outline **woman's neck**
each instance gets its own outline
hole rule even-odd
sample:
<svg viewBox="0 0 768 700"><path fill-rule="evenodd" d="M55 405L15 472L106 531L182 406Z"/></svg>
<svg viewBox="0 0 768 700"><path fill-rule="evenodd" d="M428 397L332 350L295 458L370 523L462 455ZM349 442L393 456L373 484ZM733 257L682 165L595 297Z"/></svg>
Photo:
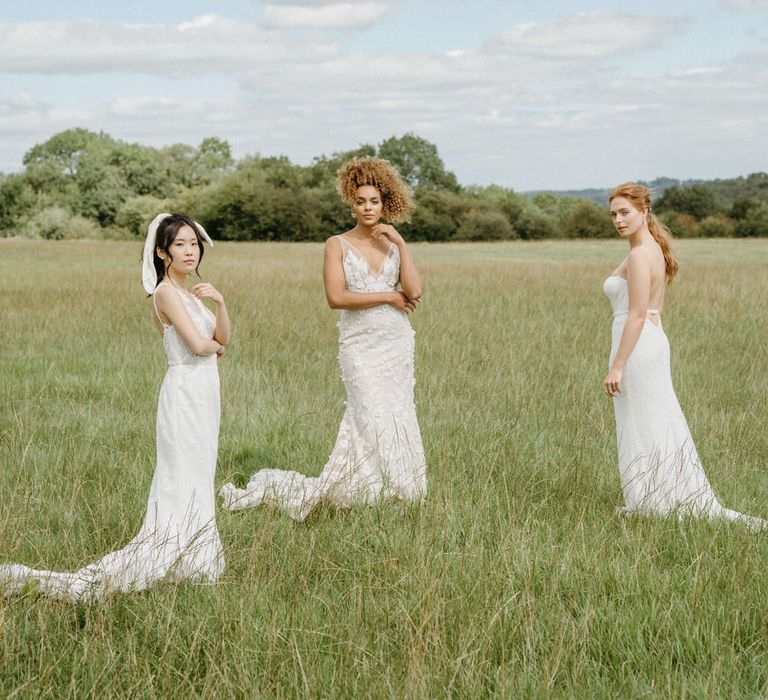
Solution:
<svg viewBox="0 0 768 700"><path fill-rule="evenodd" d="M167 281L175 287L182 289L186 289L186 285L187 273L180 273L174 270L168 269L165 274L163 281Z"/></svg>
<svg viewBox="0 0 768 700"><path fill-rule="evenodd" d="M355 237L370 239L373 237L373 229L376 224L370 226L363 223L358 222L351 232L357 236Z"/></svg>
<svg viewBox="0 0 768 700"><path fill-rule="evenodd" d="M633 248L650 242L654 240L653 236L647 226L644 227L634 234L630 235L628 239L630 248Z"/></svg>

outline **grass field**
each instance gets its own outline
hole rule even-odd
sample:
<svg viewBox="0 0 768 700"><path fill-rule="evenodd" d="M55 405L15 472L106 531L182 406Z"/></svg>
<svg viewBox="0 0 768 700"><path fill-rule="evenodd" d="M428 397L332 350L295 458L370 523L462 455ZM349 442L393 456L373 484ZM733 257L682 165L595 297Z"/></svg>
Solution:
<svg viewBox="0 0 768 700"><path fill-rule="evenodd" d="M0 601L0 696L9 698L118 697L356 698L605 697L758 697L768 693L768 534L754 534L737 524L618 518L613 512L620 503L612 406L600 391L610 344L610 311L601 283L626 252L620 241L414 246L425 281L425 301L411 319L417 332L417 408L428 458L430 494L425 505L405 508L393 503L339 512L321 509L301 525L268 508L218 515L228 568L217 586L162 585L142 594L113 596L101 604L69 605L31 595ZM70 571L127 542L139 528L154 465L154 411L165 362L139 277L140 243L0 241L0 560ZM218 244L204 256L203 273L226 294L235 338L221 365L223 414L217 482L244 480L266 465L319 473L335 438L344 398L337 362L336 313L326 308L320 278L320 244ZM672 346L675 386L710 479L727 506L768 518L768 325L766 321L768 241L680 241L681 274L668 293L663 321Z"/></svg>

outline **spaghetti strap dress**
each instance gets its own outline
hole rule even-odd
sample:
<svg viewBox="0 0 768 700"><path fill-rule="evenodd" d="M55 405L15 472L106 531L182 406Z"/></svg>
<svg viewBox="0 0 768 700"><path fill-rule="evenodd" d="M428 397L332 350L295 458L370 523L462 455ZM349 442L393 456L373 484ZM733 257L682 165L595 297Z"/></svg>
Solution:
<svg viewBox="0 0 768 700"><path fill-rule="evenodd" d="M424 451L414 403L414 332L405 313L389 305L379 305L367 309L343 310L339 322L339 361L347 398L346 407L330 457L319 475L312 477L296 471L264 469L254 473L244 490L227 483L220 489L224 507L233 511L269 502L297 520L302 520L322 501L339 508L372 503L384 497L419 502L427 493L427 473ZM397 246L391 245L379 269L372 270L365 257L340 235L343 249L343 265L346 289L363 293L394 291L398 286L400 259Z"/></svg>
<svg viewBox="0 0 768 700"><path fill-rule="evenodd" d="M216 354L204 356L194 354L171 325L163 325L163 343L168 362L168 368L160 391L156 422L156 466L149 493L144 521L138 533L128 544L73 572L60 572L32 568L19 564L0 565L0 589L8 596L31 584L42 594L71 601L85 601L101 598L110 593L144 590L159 580L214 582L225 567L215 517L214 477L216 468L220 414L220 391ZM215 329L215 317L200 301L185 291L177 290L188 314L200 334L211 339Z"/></svg>

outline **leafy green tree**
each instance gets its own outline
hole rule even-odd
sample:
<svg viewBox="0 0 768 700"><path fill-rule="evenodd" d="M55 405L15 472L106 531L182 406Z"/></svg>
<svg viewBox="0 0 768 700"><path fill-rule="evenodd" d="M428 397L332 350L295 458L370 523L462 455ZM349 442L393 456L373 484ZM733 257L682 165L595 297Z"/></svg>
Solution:
<svg viewBox="0 0 768 700"><path fill-rule="evenodd" d="M473 241L494 240L508 240L516 237L515 231L506 216L499 211L478 209L473 209L465 216L455 235L456 239Z"/></svg>
<svg viewBox="0 0 768 700"><path fill-rule="evenodd" d="M486 205L490 208L500 212L505 216L513 226L518 217L522 214L527 205L528 201L525 197L519 195L512 190L495 185L484 187L472 187L464 188L463 192L467 195Z"/></svg>
<svg viewBox="0 0 768 700"><path fill-rule="evenodd" d="M177 191L179 186L169 175L165 159L157 150L136 144L127 144L113 139L107 135L78 128L64 131L33 147L25 156L26 176L32 188L51 202L69 209L73 212L95 220L104 225L112 224L122 203L134 195L150 195L165 198Z"/></svg>
<svg viewBox="0 0 768 700"><path fill-rule="evenodd" d="M76 239L98 239L102 237L102 229L93 221L73 213L64 207L54 205L37 211L25 222L20 231L21 235L28 238L39 238L51 240Z"/></svg>
<svg viewBox="0 0 768 700"><path fill-rule="evenodd" d="M573 216L575 209L580 206L582 202L589 201L577 196L569 195L559 195L557 199L556 209L553 213L562 224ZM599 210L606 214L607 208L598 204L593 201L589 202L596 208L592 210L594 212Z"/></svg>
<svg viewBox="0 0 768 700"><path fill-rule="evenodd" d="M734 231L734 235L738 237L759 237L768 236L768 202L764 202L757 206L750 208L746 216L737 222Z"/></svg>
<svg viewBox="0 0 768 700"><path fill-rule="evenodd" d="M548 191L538 191L533 197L531 201L541 212L555 216L559 215L558 197L554 192Z"/></svg>
<svg viewBox="0 0 768 700"><path fill-rule="evenodd" d="M314 240L323 240L329 236L347 231L355 225L355 219L351 212L350 208L341 201L335 186L335 179L313 188L308 188L308 192L315 204L318 221L318 228Z"/></svg>
<svg viewBox="0 0 768 700"><path fill-rule="evenodd" d="M569 238L612 238L615 232L607 209L589 200L580 200L573 207L563 221L561 230L563 235Z"/></svg>
<svg viewBox="0 0 768 700"><path fill-rule="evenodd" d="M81 128L72 128L56 134L41 144L37 144L24 155L23 162L27 169L27 174L34 186L42 187L47 183L56 183L65 178L73 178L77 175L82 158L97 145L110 145L114 142L112 138L103 133L97 133Z"/></svg>
<svg viewBox="0 0 768 700"><path fill-rule="evenodd" d="M413 189L444 189L454 192L459 192L459 186L455 175L451 172L447 171L435 145L424 139L413 134L409 133L401 137L391 137L380 144L377 153L378 157L388 160L397 167L402 176Z"/></svg>
<svg viewBox="0 0 768 700"><path fill-rule="evenodd" d="M692 215L675 211L668 211L659 217L660 221L668 228L674 237L679 238L689 238L695 236L697 227L697 221Z"/></svg>
<svg viewBox="0 0 768 700"><path fill-rule="evenodd" d="M321 228L318 214L319 206L311 191L296 184L288 184L280 180L280 173L284 173L282 159L262 159L257 156L242 160L233 173L223 177L202 190L189 191L180 199L189 203L188 211L205 223L207 229L211 235L228 240L317 240L327 235ZM280 185L274 184L276 178Z"/></svg>
<svg viewBox="0 0 768 700"><path fill-rule="evenodd" d="M212 235L233 240L319 240L348 229L354 222L348 207L341 202L336 191L336 173L343 163L354 157L378 155L393 162L414 189L417 206L412 222L402 230L412 240L507 238L600 237L613 234L603 207L587 201L584 190L569 193L537 192L531 199L499 186L460 188L454 174L447 171L435 145L412 133L384 140L377 148L367 143L351 150L318 157L307 167L295 165L286 157L247 157L235 164L228 141L208 136L197 148L179 143L160 149L118 141L107 134L76 128L63 131L30 149L24 157L25 172L0 178L0 232L26 231L28 235L56 237L78 231L93 235L82 223L83 217L104 227L103 235L119 237L142 235L147 222L160 209L185 211L205 222ZM683 185L678 181L658 179L653 184L667 189L656 205L676 236L766 235L765 211L768 206L768 173L755 173L747 177ZM589 190L590 198L600 191Z"/></svg>
<svg viewBox="0 0 768 700"><path fill-rule="evenodd" d="M539 239L554 238L559 235L559 227L557 218L553 215L542 210L532 203L529 203L515 222L515 227L520 238L525 239Z"/></svg>
<svg viewBox="0 0 768 700"><path fill-rule="evenodd" d="M725 209L731 206L740 198L752 199L758 202L768 202L768 173L758 172L747 176L727 179L718 179L708 182L704 185L713 193L720 206Z"/></svg>
<svg viewBox="0 0 768 700"><path fill-rule="evenodd" d="M474 204L469 198L450 191L433 189L418 190L416 197L417 206L410 224L402 228L410 240L445 241L454 237L462 220Z"/></svg>
<svg viewBox="0 0 768 700"><path fill-rule="evenodd" d="M101 135L82 129L71 129L55 135L43 143L35 146L26 153L23 159L25 167L24 177L34 193L39 196L41 203L49 202L64 206L74 211L81 211L80 195L76 180L82 160L90 148L94 147L101 139Z"/></svg>
<svg viewBox="0 0 768 700"><path fill-rule="evenodd" d="M132 194L129 188L124 184L118 170L109 163L108 156L100 149L93 149L84 155L80 162L77 174L74 179L76 189L71 208L74 212L95 220L104 225L112 224L122 202Z"/></svg>
<svg viewBox="0 0 768 700"><path fill-rule="evenodd" d="M146 235L148 225L157 214L164 211L169 211L173 208L167 200L158 198L152 195L140 195L128 199L121 203L115 217L115 225L136 237L141 238Z"/></svg>
<svg viewBox="0 0 768 700"><path fill-rule="evenodd" d="M294 166L286 156L274 157L258 158L258 166L264 174L266 182L274 187L281 189L285 188L289 189L302 187L304 180L302 170L299 166Z"/></svg>
<svg viewBox="0 0 768 700"><path fill-rule="evenodd" d="M730 217L736 220L741 220L747 218L751 210L759 206L760 202L752 197L746 196L739 196L733 203L730 209Z"/></svg>
<svg viewBox="0 0 768 700"><path fill-rule="evenodd" d="M458 228L457 222L446 212L426 206L419 206L413 214L411 222L401 227L403 233L409 240L446 241L454 235Z"/></svg>
<svg viewBox="0 0 768 700"><path fill-rule="evenodd" d="M179 184L180 187L192 187L195 183L195 161L198 155L197 149L190 145L186 144L172 144L158 150L158 154L163 164L164 170L168 173L168 177L173 181Z"/></svg>
<svg viewBox="0 0 768 700"><path fill-rule="evenodd" d="M674 211L692 216L695 220L701 220L717 213L718 207L713 193L706 187L700 184L696 184L689 187L683 187L673 186L666 189L664 193L655 203L655 209L660 212L667 212Z"/></svg>
<svg viewBox="0 0 768 700"><path fill-rule="evenodd" d="M201 143L192 161L192 184L206 184L219 177L231 171L234 165L230 144L225 140L214 137L206 137Z"/></svg>
<svg viewBox="0 0 768 700"><path fill-rule="evenodd" d="M165 160L157 150L136 144L115 142L103 153L97 149L88 153L86 162L90 161L92 157L100 164L109 169L114 180L125 192L125 196L138 195L151 195L162 198L172 196L179 188L179 182L172 179Z"/></svg>
<svg viewBox="0 0 768 700"><path fill-rule="evenodd" d="M34 193L24 174L12 174L4 177L0 183L0 231L13 234L13 231L24 218L32 214L38 201L38 197Z"/></svg>
<svg viewBox="0 0 768 700"><path fill-rule="evenodd" d="M233 173L218 180L205 187L187 190L180 195L178 208L201 220L210 234L215 238L224 238L230 240L256 240L255 229L257 225L254 219L258 216L258 210L262 203L250 200L257 196L263 196L266 190L266 178L259 166L257 157L250 157L241 161Z"/></svg>
<svg viewBox="0 0 768 700"><path fill-rule="evenodd" d="M729 218L721 214L717 214L706 218L699 223L696 228L696 236L706 238L712 238L716 237L723 238L732 237L734 234L734 222Z"/></svg>
<svg viewBox="0 0 768 700"><path fill-rule="evenodd" d="M214 180L234 170L235 163L231 153L231 147L227 141L213 137L208 137L203 140L198 148L185 144L173 144L159 150L158 154L169 181L184 187L190 187L208 184Z"/></svg>
<svg viewBox="0 0 768 700"><path fill-rule="evenodd" d="M320 187L325 188L330 184L335 191L336 174L342 165L353 158L368 157L376 157L376 150L374 146L368 144L364 144L355 149L336 153L329 156L316 156L304 173L305 185L309 187Z"/></svg>

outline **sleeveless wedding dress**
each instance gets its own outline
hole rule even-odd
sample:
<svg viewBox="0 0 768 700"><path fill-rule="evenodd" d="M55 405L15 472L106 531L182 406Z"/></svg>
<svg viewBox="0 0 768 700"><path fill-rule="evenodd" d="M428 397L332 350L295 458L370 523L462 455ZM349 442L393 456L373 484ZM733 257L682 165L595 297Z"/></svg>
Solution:
<svg viewBox="0 0 768 700"><path fill-rule="evenodd" d="M111 553L75 572L58 572L34 569L18 564L0 566L0 588L8 596L32 582L43 595L80 602L100 598L109 592L143 590L160 579L178 581L186 579L209 582L215 581L225 567L215 518L214 475L216 466L220 417L219 380L216 355L201 356L193 353L172 326L164 326L163 342L169 366L160 391L156 423L157 463L150 490L144 522L138 534L124 548ZM215 323L214 315L197 299L185 292L178 290L185 307L199 333L209 339L213 338Z"/></svg>
<svg viewBox="0 0 768 700"><path fill-rule="evenodd" d="M267 469L259 471L252 476L244 490L226 483L221 490L224 508L238 510L266 502L278 507L296 520L303 520L319 502L323 501L337 507L348 507L358 503L370 503L388 497L417 502L425 497L427 489L425 457L413 399L414 381L414 334L406 314L389 305L381 305L366 309L342 311L339 323L339 358L343 380L347 393L346 408L331 456L319 476L310 478L298 472ZM364 256L341 236L343 251L343 266L347 290L365 293L395 291L399 280L400 257L398 247L392 244L377 273L372 271Z"/></svg>
<svg viewBox="0 0 768 700"><path fill-rule="evenodd" d="M757 530L768 526L768 521L725 508L718 500L703 470L685 418L673 389L670 366L670 347L657 310L649 309L643 329L623 371L620 393L613 398L615 412L620 476L625 505L619 512L666 515L670 514L717 517L742 521ZM629 309L627 281L622 276L612 275L604 281L604 291L613 308L612 343L609 368L617 351Z"/></svg>

